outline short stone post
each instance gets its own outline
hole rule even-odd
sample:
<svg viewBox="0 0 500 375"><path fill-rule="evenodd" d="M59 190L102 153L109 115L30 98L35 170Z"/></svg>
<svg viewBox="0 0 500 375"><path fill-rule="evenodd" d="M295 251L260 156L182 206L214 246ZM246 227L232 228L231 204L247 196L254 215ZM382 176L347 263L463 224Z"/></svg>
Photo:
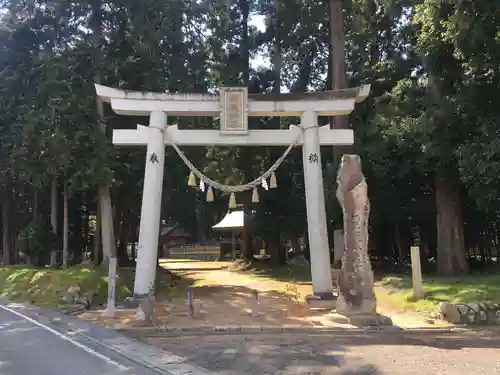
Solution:
<svg viewBox="0 0 500 375"><path fill-rule="evenodd" d="M424 297L424 293L422 279L420 254L418 246L411 246L411 260L412 274L413 294L416 299L420 299Z"/></svg>
<svg viewBox="0 0 500 375"><path fill-rule="evenodd" d="M258 292L259 291L255 290L253 291L252 292L252 315L254 316L258 316L259 314L259 297Z"/></svg>
<svg viewBox="0 0 500 375"><path fill-rule="evenodd" d="M192 288L189 288L188 291L188 307L189 315L190 317L194 317L194 311L193 296L193 292Z"/></svg>
<svg viewBox="0 0 500 375"><path fill-rule="evenodd" d="M334 259L335 263L337 263L341 262L345 249L344 235L344 231L342 229L338 230L334 230Z"/></svg>
<svg viewBox="0 0 500 375"><path fill-rule="evenodd" d="M114 257L109 258L108 273L108 294L106 310L105 309L104 315L114 317L116 313L115 294L116 286L117 264L117 259L118 258Z"/></svg>

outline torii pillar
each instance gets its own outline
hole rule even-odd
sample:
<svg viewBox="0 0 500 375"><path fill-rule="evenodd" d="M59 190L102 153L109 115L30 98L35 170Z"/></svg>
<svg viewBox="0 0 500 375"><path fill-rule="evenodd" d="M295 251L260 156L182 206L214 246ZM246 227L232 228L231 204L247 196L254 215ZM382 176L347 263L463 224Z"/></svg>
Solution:
<svg viewBox="0 0 500 375"><path fill-rule="evenodd" d="M311 254L311 268L314 296L327 299L333 296L329 245L328 241L320 145L338 146L354 144L353 130L332 130L328 125L318 127L318 116L330 116L347 115L353 111L355 104L361 102L369 95L370 85L351 89L301 94L248 94L246 88L221 88L220 95L150 93L123 91L95 84L97 93L103 101L109 102L117 114L141 116L150 116L150 127L138 126L136 130L113 130L113 144L123 146L147 146L146 165L143 194L136 275L133 295L142 296L152 293L154 287L158 244L165 147L172 142L180 146L288 146L298 138L297 146L302 146L309 243ZM176 125L167 126L167 115L178 116L221 116L221 130L179 130ZM300 116L300 128L292 125L290 129L248 130L247 116Z"/></svg>

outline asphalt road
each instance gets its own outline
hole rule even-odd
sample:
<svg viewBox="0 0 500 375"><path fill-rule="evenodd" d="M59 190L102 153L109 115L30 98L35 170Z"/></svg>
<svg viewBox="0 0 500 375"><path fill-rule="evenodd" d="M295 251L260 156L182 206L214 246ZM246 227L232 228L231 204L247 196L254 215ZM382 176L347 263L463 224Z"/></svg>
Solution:
<svg viewBox="0 0 500 375"><path fill-rule="evenodd" d="M19 315L0 306L0 375L119 375L123 374L152 375L156 373L146 368L134 363L114 352L108 351L80 338L67 336L65 333L30 318Z"/></svg>
<svg viewBox="0 0 500 375"><path fill-rule="evenodd" d="M456 375L469 375L500 374L500 332L483 331L474 333L432 334L369 333L295 334L255 334L188 336L182 337L151 337L141 339L145 342L187 358L191 362L222 375L249 374L254 375Z"/></svg>

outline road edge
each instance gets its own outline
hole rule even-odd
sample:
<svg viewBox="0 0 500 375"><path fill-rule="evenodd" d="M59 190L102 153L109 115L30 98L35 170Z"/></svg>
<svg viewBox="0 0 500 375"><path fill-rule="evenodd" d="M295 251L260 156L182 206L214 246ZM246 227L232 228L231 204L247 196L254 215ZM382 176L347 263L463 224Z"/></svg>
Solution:
<svg viewBox="0 0 500 375"><path fill-rule="evenodd" d="M96 326L88 322L72 316L65 315L53 310L42 308L37 306L18 303L11 303L6 299L0 296L0 305L7 308L28 319L36 322L58 332L63 335L74 340L78 336L100 347L116 353L134 363L165 375L217 375L217 373L190 363L187 358L181 357L169 352L164 351L133 339L113 330Z"/></svg>

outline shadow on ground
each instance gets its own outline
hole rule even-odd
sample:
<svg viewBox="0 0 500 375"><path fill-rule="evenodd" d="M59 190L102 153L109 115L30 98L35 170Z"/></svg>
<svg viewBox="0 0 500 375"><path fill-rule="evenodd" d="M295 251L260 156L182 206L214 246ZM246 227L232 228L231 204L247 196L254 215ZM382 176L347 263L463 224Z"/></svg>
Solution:
<svg viewBox="0 0 500 375"><path fill-rule="evenodd" d="M426 334L376 333L356 334L352 333L318 334L265 334L213 335L193 337L174 337L162 338L158 337L142 338L142 341L187 358L201 366L223 375L240 373L294 375L310 374L333 375L403 375L417 371L419 375L432 375L436 373L435 365L440 362L439 373L451 373L458 375L470 374L471 367L476 371L480 370L481 362L485 364L484 373L499 369L494 355L500 347L498 332L484 330L458 334ZM487 358L480 358L482 352Z"/></svg>

